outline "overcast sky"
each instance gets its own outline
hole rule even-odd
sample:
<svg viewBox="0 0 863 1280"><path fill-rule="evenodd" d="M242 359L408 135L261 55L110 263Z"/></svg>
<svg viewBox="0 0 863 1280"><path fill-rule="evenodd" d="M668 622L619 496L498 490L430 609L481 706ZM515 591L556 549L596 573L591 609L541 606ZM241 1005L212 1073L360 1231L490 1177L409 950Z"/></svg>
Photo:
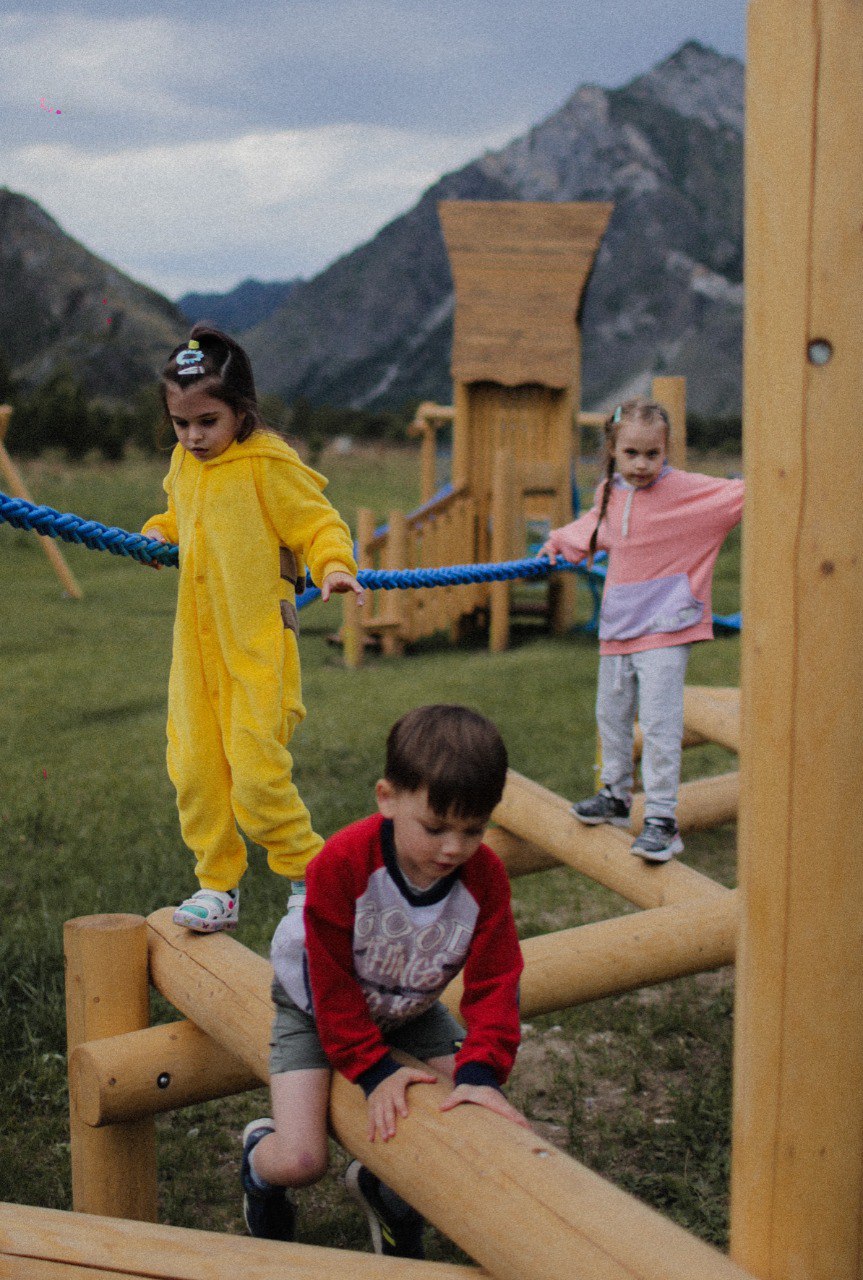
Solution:
<svg viewBox="0 0 863 1280"><path fill-rule="evenodd" d="M432 181L490 149L497 149L555 110L585 81L615 87L646 71L690 38L743 59L746 0L547 0L203 0L199 3L0 0L0 184L36 199L69 233L128 273L174 298L189 290L226 290L244 278L279 279L312 275L410 207Z"/></svg>

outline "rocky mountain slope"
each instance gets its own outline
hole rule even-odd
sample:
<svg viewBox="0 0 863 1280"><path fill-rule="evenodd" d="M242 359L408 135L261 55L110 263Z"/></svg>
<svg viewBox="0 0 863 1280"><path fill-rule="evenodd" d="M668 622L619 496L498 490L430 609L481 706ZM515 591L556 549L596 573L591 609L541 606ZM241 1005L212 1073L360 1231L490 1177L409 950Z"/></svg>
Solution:
<svg viewBox="0 0 863 1280"><path fill-rule="evenodd" d="M92 253L66 233L37 203L22 195L0 187L0 349L16 377L31 385L40 385L62 365L67 365L89 395L119 402L153 380L168 351L182 338L189 327L179 310L163 296L137 282Z"/></svg>
<svg viewBox="0 0 863 1280"><path fill-rule="evenodd" d="M742 311L742 212L743 64L690 42L649 73L614 91L588 85L578 89L560 110L500 151L489 153L439 181L405 214L312 280L300 284L283 305L245 335L261 387L292 400L301 395L314 402L390 408L413 398L449 399L451 392L448 370L452 328L452 285L435 206L443 199L613 200L616 207L588 289L583 317L584 404L607 403L647 384L655 372L686 374L691 408L705 414L739 413Z"/></svg>
<svg viewBox="0 0 863 1280"><path fill-rule="evenodd" d="M199 321L207 321L231 333L238 334L266 319L282 305L302 281L298 280L265 282L249 277L227 293L187 293L177 300L177 306L191 325Z"/></svg>

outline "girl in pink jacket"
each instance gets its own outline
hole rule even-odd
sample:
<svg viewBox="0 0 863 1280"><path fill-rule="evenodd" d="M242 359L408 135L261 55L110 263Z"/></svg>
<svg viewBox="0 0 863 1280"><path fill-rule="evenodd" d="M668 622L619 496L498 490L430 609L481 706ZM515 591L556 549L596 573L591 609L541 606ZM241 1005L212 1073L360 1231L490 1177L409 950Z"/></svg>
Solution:
<svg viewBox="0 0 863 1280"><path fill-rule="evenodd" d="M743 480L726 480L674 469L665 462L671 423L663 406L638 398L620 404L605 424L606 472L591 512L552 532L539 553L576 563L602 549L610 555L600 615L600 658L597 698L597 719L602 751L601 791L571 808L575 817L587 824L609 823L628 828L633 780L633 736L636 717L643 732L642 774L645 796L645 825L631 851L651 862L664 862L684 849L676 819L682 741L684 676L692 643L713 638L711 589L714 566L724 537L741 520L744 491Z"/></svg>

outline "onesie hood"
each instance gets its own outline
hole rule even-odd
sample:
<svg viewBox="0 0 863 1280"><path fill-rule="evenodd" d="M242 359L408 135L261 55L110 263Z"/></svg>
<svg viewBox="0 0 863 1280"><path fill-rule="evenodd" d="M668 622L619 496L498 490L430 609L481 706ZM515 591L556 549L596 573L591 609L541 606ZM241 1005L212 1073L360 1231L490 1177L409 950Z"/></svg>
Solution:
<svg viewBox="0 0 863 1280"><path fill-rule="evenodd" d="M272 433L263 431L256 431L243 442L234 441L218 457L201 462L180 445L176 446L194 463L207 469L257 458L273 459L279 461L287 461L300 469L315 482L320 490L324 489L328 483L326 477L304 463L297 452L282 438Z"/></svg>

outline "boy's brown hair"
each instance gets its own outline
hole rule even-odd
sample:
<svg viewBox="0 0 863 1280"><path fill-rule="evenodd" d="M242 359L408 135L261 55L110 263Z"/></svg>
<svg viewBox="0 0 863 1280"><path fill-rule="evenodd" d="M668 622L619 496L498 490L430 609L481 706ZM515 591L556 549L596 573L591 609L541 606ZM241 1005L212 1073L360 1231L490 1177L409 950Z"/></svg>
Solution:
<svg viewBox="0 0 863 1280"><path fill-rule="evenodd" d="M506 748L496 726L481 714L461 705L437 704L415 708L405 714L393 726L387 738L385 779L401 790L415 791L427 788L429 807L442 818L450 814L461 819L488 817L502 797L508 764Z"/></svg>

